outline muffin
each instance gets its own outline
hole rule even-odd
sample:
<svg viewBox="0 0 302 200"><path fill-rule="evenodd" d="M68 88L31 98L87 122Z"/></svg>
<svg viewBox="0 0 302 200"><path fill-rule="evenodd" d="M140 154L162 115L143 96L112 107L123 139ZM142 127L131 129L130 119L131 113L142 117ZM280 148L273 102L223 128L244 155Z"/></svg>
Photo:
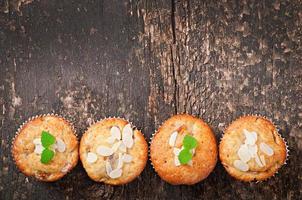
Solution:
<svg viewBox="0 0 302 200"><path fill-rule="evenodd" d="M176 115L166 120L154 135L151 141L150 154L152 164L155 170L162 179L171 184L176 185L184 184L185 185L192 185L206 178L213 170L217 161L217 143L214 134L209 126L202 120L186 114L179 114L181 115Z"/></svg>
<svg viewBox="0 0 302 200"><path fill-rule="evenodd" d="M235 178L242 181L260 181L265 180L274 175L283 164L285 163L287 155L287 148L284 140L278 133L276 128L272 122L265 118L260 116L244 116L231 123L225 131L219 146L219 154L221 162L229 174Z"/></svg>
<svg viewBox="0 0 302 200"><path fill-rule="evenodd" d="M39 180L48 182L55 181L61 178L73 168L75 167L78 161L78 141L73 126L65 119L56 115L50 114L32 117L19 128L12 143L12 155L15 162L20 171L26 175L35 177Z"/></svg>
<svg viewBox="0 0 302 200"><path fill-rule="evenodd" d="M128 183L138 177L145 167L148 155L148 146L142 132L133 127L128 121L120 118L107 118L96 123L90 126L86 132L84 133L80 143L80 158L85 169L89 177L96 182L103 182L112 185L119 185Z"/></svg>

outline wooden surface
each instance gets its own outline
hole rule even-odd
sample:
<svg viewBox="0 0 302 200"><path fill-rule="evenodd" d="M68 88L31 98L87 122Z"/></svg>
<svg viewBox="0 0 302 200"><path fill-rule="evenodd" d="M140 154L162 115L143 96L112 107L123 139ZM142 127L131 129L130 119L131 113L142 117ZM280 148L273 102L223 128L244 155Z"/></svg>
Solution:
<svg viewBox="0 0 302 200"><path fill-rule="evenodd" d="M106 0L37 0L22 7L22 17L11 10L8 14L0 13L0 199L257 199L301 199L302 179L302 2L298 0L276 1L225 1L173 0L166 1ZM219 140L225 127L233 120L244 114L260 114L271 118L278 126L282 135L288 142L290 153L288 164L282 168L276 176L265 182L257 183L241 183L230 177L219 162L212 174L204 181L193 186L172 186L162 181L156 174L149 163L140 177L126 186L113 187L91 181L80 164L69 174L60 181L53 183L42 183L26 177L17 170L10 154L10 144L17 128L25 120L32 115L55 112L73 121L80 136L87 126L95 120L108 116L116 116L125 117L141 128L148 139L164 120L177 113L189 113L200 117L210 124ZM0 5L8 1L2 0Z"/></svg>

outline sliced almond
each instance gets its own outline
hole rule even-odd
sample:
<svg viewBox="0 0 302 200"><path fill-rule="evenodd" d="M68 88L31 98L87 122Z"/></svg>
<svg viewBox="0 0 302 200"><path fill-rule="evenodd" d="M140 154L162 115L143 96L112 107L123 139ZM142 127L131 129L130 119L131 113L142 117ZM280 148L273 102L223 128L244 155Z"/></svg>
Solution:
<svg viewBox="0 0 302 200"><path fill-rule="evenodd" d="M181 164L178 158L178 156L175 156L174 158L174 162L175 166L180 166Z"/></svg>
<svg viewBox="0 0 302 200"><path fill-rule="evenodd" d="M88 154L87 152L87 156L86 159L88 163L92 163L91 164L96 162L97 160L97 155L95 153L89 152Z"/></svg>
<svg viewBox="0 0 302 200"><path fill-rule="evenodd" d="M68 172L71 166L70 162L69 164L68 162L61 170L62 173L64 173Z"/></svg>
<svg viewBox="0 0 302 200"><path fill-rule="evenodd" d="M106 166L106 172L109 177L110 172L111 174L112 169L111 165L109 161L106 161L105 168Z"/></svg>
<svg viewBox="0 0 302 200"><path fill-rule="evenodd" d="M173 148L173 151L174 155L178 156L181 150L180 148L175 148L177 147Z"/></svg>
<svg viewBox="0 0 302 200"><path fill-rule="evenodd" d="M257 141L258 137L256 132L254 131L249 133L254 137L255 141Z"/></svg>
<svg viewBox="0 0 302 200"><path fill-rule="evenodd" d="M40 144L41 145L42 144L41 139L42 138L35 138L33 141L34 144Z"/></svg>
<svg viewBox="0 0 302 200"><path fill-rule="evenodd" d="M257 134L254 133L256 132L250 132L245 129L244 128L243 132L246 138L245 143L246 144L250 145L254 145L256 143L257 139Z"/></svg>
<svg viewBox="0 0 302 200"><path fill-rule="evenodd" d="M249 153L250 153L251 157L253 157L253 159L256 155L258 151L258 149L257 145L247 145Z"/></svg>
<svg viewBox="0 0 302 200"><path fill-rule="evenodd" d="M126 124L128 125L125 125L122 131L122 138L125 134L131 136L132 138L133 134L133 130L131 126L131 124Z"/></svg>
<svg viewBox="0 0 302 200"><path fill-rule="evenodd" d="M196 148L190 150L190 151L193 156L195 155L195 149Z"/></svg>
<svg viewBox="0 0 302 200"><path fill-rule="evenodd" d="M56 141L57 150L62 153L66 150L66 146L63 140L59 138L57 138Z"/></svg>
<svg viewBox="0 0 302 200"><path fill-rule="evenodd" d="M108 142L106 143L113 144L115 142L116 138L113 136L109 136L111 137L108 137L106 141Z"/></svg>
<svg viewBox="0 0 302 200"><path fill-rule="evenodd" d="M132 137L131 138L123 139L123 141L124 145L128 148L132 148L132 147L134 143L134 141Z"/></svg>
<svg viewBox="0 0 302 200"><path fill-rule="evenodd" d="M246 145L241 145L238 151L237 152L238 157L239 155L240 160L244 162L245 163L247 163L251 158L251 154L249 152L248 146Z"/></svg>
<svg viewBox="0 0 302 200"><path fill-rule="evenodd" d="M267 144L262 142L261 144L260 142L260 150L264 153L269 156L272 156L274 153L273 149L268 145Z"/></svg>
<svg viewBox="0 0 302 200"><path fill-rule="evenodd" d="M119 178L122 174L122 169L115 169L109 173L109 177L113 179Z"/></svg>
<svg viewBox="0 0 302 200"><path fill-rule="evenodd" d="M123 157L122 153L119 153L118 159L118 163L116 168L121 169L123 166Z"/></svg>
<svg viewBox="0 0 302 200"><path fill-rule="evenodd" d="M264 166L266 165L266 163L264 155L261 155L260 158L261 161Z"/></svg>
<svg viewBox="0 0 302 200"><path fill-rule="evenodd" d="M174 148L175 144L177 138L178 132L176 131L172 133L169 139L169 144L172 148L173 146Z"/></svg>
<svg viewBox="0 0 302 200"><path fill-rule="evenodd" d="M188 165L193 166L193 161L191 159L188 163Z"/></svg>
<svg viewBox="0 0 302 200"><path fill-rule="evenodd" d="M113 152L116 152L119 148L122 142L123 141L119 141L117 142L113 145L111 149L112 149Z"/></svg>
<svg viewBox="0 0 302 200"><path fill-rule="evenodd" d="M57 143L53 144L48 148L54 151L57 149Z"/></svg>
<svg viewBox="0 0 302 200"><path fill-rule="evenodd" d="M133 160L133 157L132 156L128 154L124 154L122 158L124 162L129 163Z"/></svg>
<svg viewBox="0 0 302 200"><path fill-rule="evenodd" d="M258 155L259 154L256 154L255 159L256 162L258 166L263 167L263 165Z"/></svg>
<svg viewBox="0 0 302 200"><path fill-rule="evenodd" d="M121 140L121 132L119 128L115 126L113 126L110 130L111 136L118 140Z"/></svg>
<svg viewBox="0 0 302 200"><path fill-rule="evenodd" d="M42 154L42 153L44 149L44 147L40 144L36 144L38 145L35 145L34 153L38 154Z"/></svg>
<svg viewBox="0 0 302 200"><path fill-rule="evenodd" d="M128 148L132 148L132 147L134 143L133 136L133 132L132 128L130 124L128 124L123 128L122 135L122 140L126 147Z"/></svg>
<svg viewBox="0 0 302 200"><path fill-rule="evenodd" d="M124 143L121 143L119 147L119 150L123 152L126 152L127 150L127 149Z"/></svg>
<svg viewBox="0 0 302 200"><path fill-rule="evenodd" d="M245 172L249 170L249 166L247 164L240 160L235 160L233 164L235 168L241 171Z"/></svg>
<svg viewBox="0 0 302 200"><path fill-rule="evenodd" d="M108 147L104 146L100 146L96 149L98 150L96 151L99 155L104 156L109 156L113 154L114 153L112 149Z"/></svg>

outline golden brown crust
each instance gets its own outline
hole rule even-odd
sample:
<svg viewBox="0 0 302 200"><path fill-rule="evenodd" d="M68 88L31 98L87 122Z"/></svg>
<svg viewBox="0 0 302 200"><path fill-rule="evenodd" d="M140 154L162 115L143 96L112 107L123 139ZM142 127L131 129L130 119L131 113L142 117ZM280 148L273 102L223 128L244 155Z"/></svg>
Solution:
<svg viewBox="0 0 302 200"><path fill-rule="evenodd" d="M225 168L230 175L239 180L248 182L249 181L260 181L265 180L274 175L278 170L284 163L286 159L287 152L285 143L278 133L275 126L270 121L263 117L255 116L245 116L236 120L226 129L223 137L220 143L219 148L219 156L222 163ZM258 154L259 156L263 155L265 158L265 166L261 167L255 162L255 159L251 159L247 164L249 165L249 171L245 172L241 171L234 167L233 162L239 159L237 152L240 146L243 142L245 138L243 133L243 129L250 131L254 131L257 133L258 137L256 144L258 147ZM268 156L259 150L259 144L263 142L267 144L274 150L274 155Z"/></svg>
<svg viewBox="0 0 302 200"><path fill-rule="evenodd" d="M75 167L78 161L78 143L76 135L71 124L67 121L61 117L53 115L45 115L41 116L35 117L27 122L21 127L14 140L12 144L12 154L15 162L17 166L21 172L28 176L33 176L39 180L49 182L55 181L61 178L66 174L73 168ZM33 142L34 139L41 137L41 133L43 130L48 131L57 138L58 137L63 140L66 145L66 150L62 153L56 151L54 158L48 164L44 164L40 162L41 155L34 153L35 146Z"/></svg>
<svg viewBox="0 0 302 200"><path fill-rule="evenodd" d="M191 185L196 183L206 178L213 170L217 161L217 143L214 134L209 126L204 122L202 120L186 114L179 115L176 115L165 121L155 134L152 140L150 148L150 154L152 163L155 170L161 178L171 184L176 185L182 184ZM171 134L175 131L178 131L178 134L175 146L179 148L182 146L183 137L189 132L199 142L192 160L193 164L192 166L188 165L184 165L176 166L174 163L173 147L169 146L168 142Z"/></svg>
<svg viewBox="0 0 302 200"><path fill-rule="evenodd" d="M92 164L87 162L86 158L88 152L96 152L96 150L99 145L110 146L106 141L107 138L110 137L110 129L114 126L118 126L121 131L126 124L130 123L124 119L118 118L107 118L96 123L89 127L87 131L84 133L80 142L80 158L83 165L89 177L93 180L99 182L103 182L107 184L114 185L120 185L125 184L130 182L140 175L144 169L146 165L148 156L148 146L144 136L140 130L134 129L134 144L132 148L127 150L127 154L130 154L133 158L132 163L125 163L122 168L123 172L121 177L114 179L110 178L106 173L105 162L108 157L99 156L96 162Z"/></svg>

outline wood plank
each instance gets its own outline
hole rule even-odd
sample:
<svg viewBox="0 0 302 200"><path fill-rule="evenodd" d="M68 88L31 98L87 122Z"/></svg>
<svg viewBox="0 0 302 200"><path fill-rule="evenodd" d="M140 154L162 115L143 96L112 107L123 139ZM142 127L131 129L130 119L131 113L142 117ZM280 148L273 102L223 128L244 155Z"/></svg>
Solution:
<svg viewBox="0 0 302 200"><path fill-rule="evenodd" d="M224 1L220 2L188 0L182 1L125 1L41 0L22 7L23 16L18 16L14 13L0 15L0 152L0 199L197 199L299 199L301 184L302 160L300 155L302 150L302 108L300 104L302 97L302 53L301 46L302 4L298 1ZM140 177L131 183L123 186L114 187L90 181L80 163L73 171L60 181L51 184L38 182L19 173L12 161L10 153L10 143L18 126L31 115L55 112L73 121L80 136L93 121L109 116L118 116L127 118L144 131L148 140L164 120L177 113L189 113L200 117L210 124L219 140L225 127L233 120L244 114L255 113L269 117L277 124L282 134L288 142L291 153L287 166L283 167L277 176L265 182L245 184L236 181L230 177L219 162L212 174L204 181L193 186L171 186L160 179L149 163Z"/></svg>

